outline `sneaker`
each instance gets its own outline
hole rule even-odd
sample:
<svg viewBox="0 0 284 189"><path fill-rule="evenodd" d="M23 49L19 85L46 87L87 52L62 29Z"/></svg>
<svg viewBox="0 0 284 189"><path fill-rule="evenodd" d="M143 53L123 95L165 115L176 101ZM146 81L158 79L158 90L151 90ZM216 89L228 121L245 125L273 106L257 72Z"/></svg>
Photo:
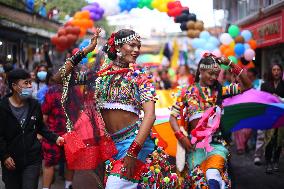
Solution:
<svg viewBox="0 0 284 189"><path fill-rule="evenodd" d="M65 189L73 189L72 185L71 185L67 188Z"/></svg>
<svg viewBox="0 0 284 189"><path fill-rule="evenodd" d="M268 163L266 166L266 172L265 170L266 174L272 174L273 172L273 168L271 163Z"/></svg>
<svg viewBox="0 0 284 189"><path fill-rule="evenodd" d="M278 172L279 170L279 163L277 162L278 163L274 163L273 166L273 171Z"/></svg>
<svg viewBox="0 0 284 189"><path fill-rule="evenodd" d="M259 157L255 157L254 159L254 163L256 166L260 166L262 163L261 164L261 159Z"/></svg>

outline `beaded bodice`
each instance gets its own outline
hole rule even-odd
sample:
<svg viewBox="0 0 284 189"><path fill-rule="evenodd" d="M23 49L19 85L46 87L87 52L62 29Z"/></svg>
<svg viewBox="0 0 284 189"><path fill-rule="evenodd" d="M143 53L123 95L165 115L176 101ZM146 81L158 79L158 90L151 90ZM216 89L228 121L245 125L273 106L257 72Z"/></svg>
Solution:
<svg viewBox="0 0 284 189"><path fill-rule="evenodd" d="M147 75L142 72L138 70L134 71L129 69L129 72L116 74L105 75L97 78L96 82L95 97L99 108L114 109L120 109L132 112L139 114L140 110L142 110L142 104L146 102L151 100L155 101L155 89L153 85Z"/></svg>

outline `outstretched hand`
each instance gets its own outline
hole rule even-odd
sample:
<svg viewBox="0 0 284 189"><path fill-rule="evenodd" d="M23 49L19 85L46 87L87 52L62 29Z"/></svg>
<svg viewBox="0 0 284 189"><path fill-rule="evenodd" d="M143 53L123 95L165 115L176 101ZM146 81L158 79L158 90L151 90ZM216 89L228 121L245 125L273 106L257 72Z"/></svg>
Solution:
<svg viewBox="0 0 284 189"><path fill-rule="evenodd" d="M96 28L96 32L95 33L91 39L91 43L84 49L84 53L87 54L90 52L91 52L95 49L97 45L97 41L100 33L101 32L101 28Z"/></svg>

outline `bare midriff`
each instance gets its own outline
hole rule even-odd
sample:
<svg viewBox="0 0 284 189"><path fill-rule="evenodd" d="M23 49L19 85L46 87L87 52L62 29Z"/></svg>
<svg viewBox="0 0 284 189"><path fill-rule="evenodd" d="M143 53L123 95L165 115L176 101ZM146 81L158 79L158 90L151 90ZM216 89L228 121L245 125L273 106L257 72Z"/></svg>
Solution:
<svg viewBox="0 0 284 189"><path fill-rule="evenodd" d="M134 124L139 118L139 116L134 113L123 110L102 109L101 109L102 116L105 123L105 124L107 131L111 134L115 133L122 129L127 127L130 125Z"/></svg>

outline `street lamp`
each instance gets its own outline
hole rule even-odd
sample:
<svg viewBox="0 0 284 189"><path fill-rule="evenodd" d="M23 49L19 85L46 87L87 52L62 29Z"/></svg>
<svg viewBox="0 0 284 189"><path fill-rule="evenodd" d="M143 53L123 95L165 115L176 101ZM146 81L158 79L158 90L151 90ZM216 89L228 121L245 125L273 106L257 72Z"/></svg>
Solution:
<svg viewBox="0 0 284 189"><path fill-rule="evenodd" d="M9 55L8 53L7 58L9 61L12 57L12 55L10 54Z"/></svg>
<svg viewBox="0 0 284 189"><path fill-rule="evenodd" d="M0 42L0 46L3 44L1 40Z"/></svg>

